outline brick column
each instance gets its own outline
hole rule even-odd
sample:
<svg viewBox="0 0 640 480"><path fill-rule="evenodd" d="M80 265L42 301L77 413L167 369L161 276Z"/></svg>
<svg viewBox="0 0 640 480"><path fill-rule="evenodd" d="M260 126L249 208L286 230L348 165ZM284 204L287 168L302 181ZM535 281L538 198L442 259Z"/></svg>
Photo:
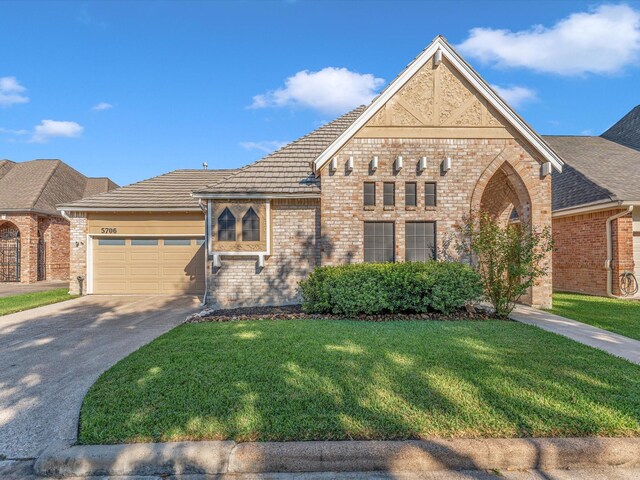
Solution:
<svg viewBox="0 0 640 480"><path fill-rule="evenodd" d="M628 214L618 219L613 221L611 226L612 234L612 293L615 295L621 295L620 284L620 275L625 271L634 271L633 246L633 224L632 215Z"/></svg>
<svg viewBox="0 0 640 480"><path fill-rule="evenodd" d="M70 284L70 293L75 294L79 294L79 284L77 279L78 275L84 277L83 286L83 294L86 294L87 282L87 265L86 261L87 249L87 220L85 212L70 212L71 221L69 234L70 246L70 266L69 270Z"/></svg>

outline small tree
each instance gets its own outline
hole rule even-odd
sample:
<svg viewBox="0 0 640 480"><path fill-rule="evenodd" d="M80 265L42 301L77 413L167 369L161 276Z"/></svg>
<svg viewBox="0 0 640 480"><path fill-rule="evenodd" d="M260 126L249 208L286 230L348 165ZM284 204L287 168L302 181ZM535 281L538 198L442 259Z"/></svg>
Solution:
<svg viewBox="0 0 640 480"><path fill-rule="evenodd" d="M549 227L539 230L520 223L508 223L504 225L487 212L481 211L467 218L461 229L462 237L459 247L461 253L469 256L482 281L485 297L492 304L498 318L506 318L514 308L516 303L534 284L536 280L546 274L549 266L545 261L546 255L554 248Z"/></svg>

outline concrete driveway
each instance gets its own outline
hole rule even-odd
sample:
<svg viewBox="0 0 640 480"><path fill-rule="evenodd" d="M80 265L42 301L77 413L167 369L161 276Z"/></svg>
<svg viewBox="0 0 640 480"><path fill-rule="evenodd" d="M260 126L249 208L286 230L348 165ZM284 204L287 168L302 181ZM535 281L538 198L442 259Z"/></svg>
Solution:
<svg viewBox="0 0 640 480"><path fill-rule="evenodd" d="M53 439L76 438L78 415L84 395L100 374L125 356L182 322L187 314L197 309L200 300L194 297L89 296L10 315L0 316L0 455L10 459L36 457Z"/></svg>

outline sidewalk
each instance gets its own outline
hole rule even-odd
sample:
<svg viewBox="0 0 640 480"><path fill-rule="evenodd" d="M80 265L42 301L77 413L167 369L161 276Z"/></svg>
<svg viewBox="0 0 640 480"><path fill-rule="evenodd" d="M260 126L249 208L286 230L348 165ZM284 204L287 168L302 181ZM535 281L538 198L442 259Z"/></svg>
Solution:
<svg viewBox="0 0 640 480"><path fill-rule="evenodd" d="M510 316L514 320L523 323L536 326L543 329L566 337L586 345L599 349L637 364L640 364L640 341L636 340L573 320L540 310L525 306L518 305Z"/></svg>

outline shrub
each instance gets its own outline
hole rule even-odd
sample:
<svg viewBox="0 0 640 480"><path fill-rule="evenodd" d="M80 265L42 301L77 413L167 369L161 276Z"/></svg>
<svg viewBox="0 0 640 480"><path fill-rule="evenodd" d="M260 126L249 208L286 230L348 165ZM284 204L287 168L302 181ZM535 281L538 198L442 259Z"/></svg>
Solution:
<svg viewBox="0 0 640 480"><path fill-rule="evenodd" d="M328 313L342 315L349 315L389 313L425 313L431 311L449 313L480 297L482 289L478 275L471 267L460 263L431 261L426 263L420 262L394 263L377 264L373 263L318 267L307 279L300 282L300 290L303 300L303 310L308 313Z"/></svg>

